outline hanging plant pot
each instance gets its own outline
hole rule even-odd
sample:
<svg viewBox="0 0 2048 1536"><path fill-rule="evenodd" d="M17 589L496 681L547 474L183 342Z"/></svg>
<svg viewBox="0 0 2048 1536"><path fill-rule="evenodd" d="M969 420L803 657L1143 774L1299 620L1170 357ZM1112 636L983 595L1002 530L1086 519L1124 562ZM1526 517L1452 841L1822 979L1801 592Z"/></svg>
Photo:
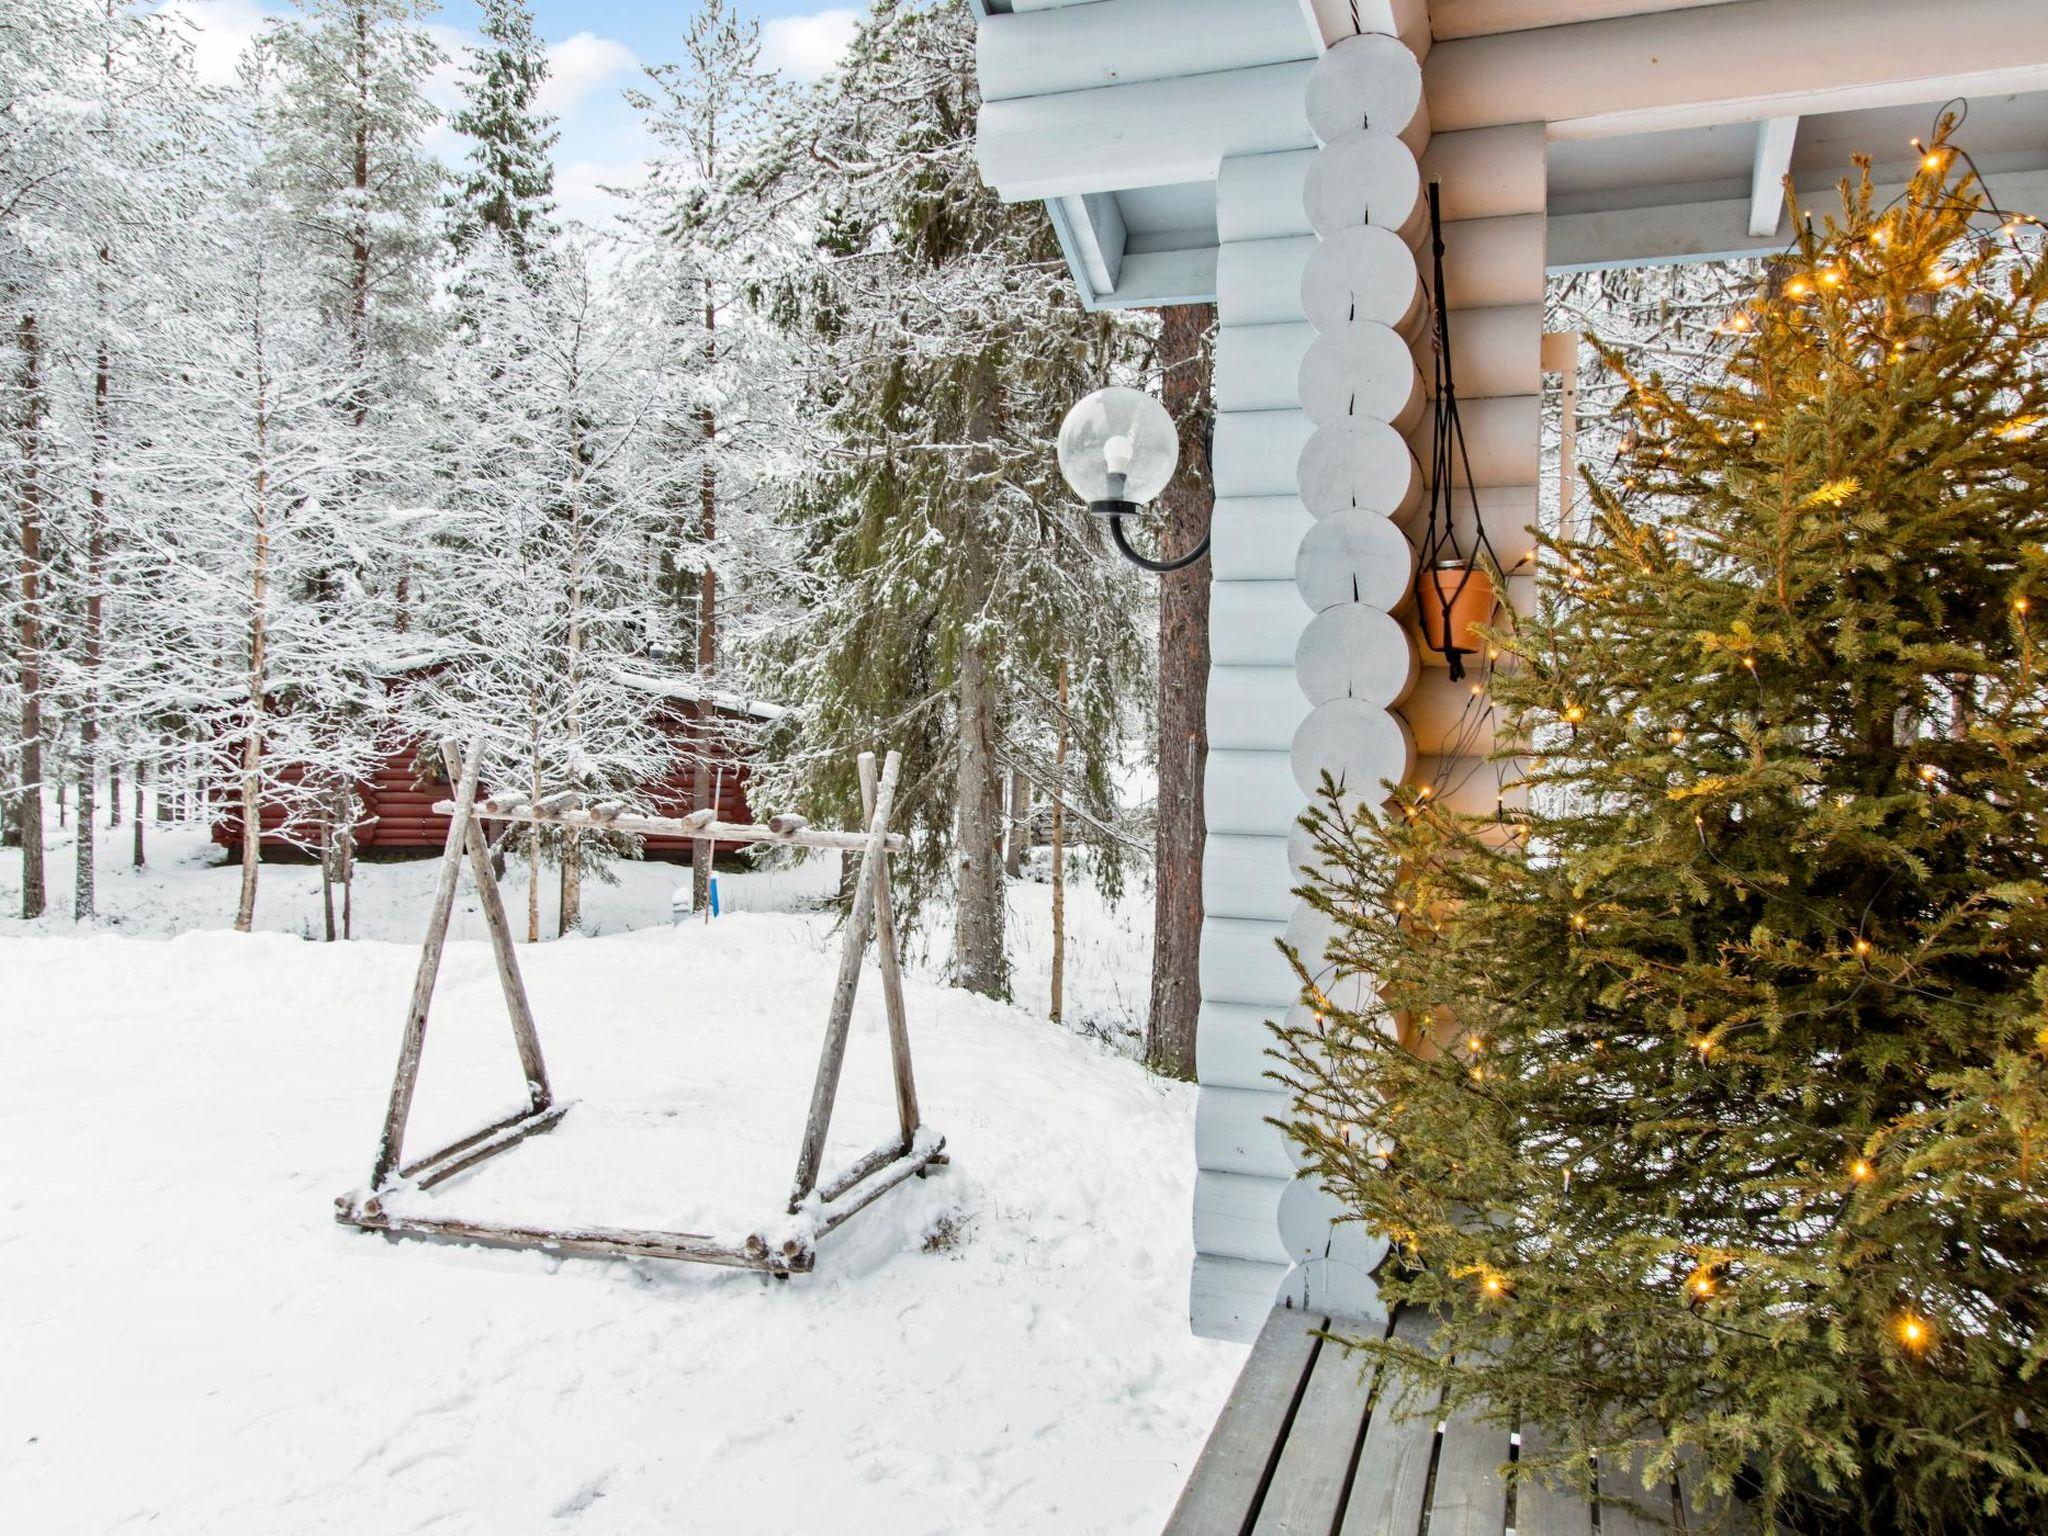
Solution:
<svg viewBox="0 0 2048 1536"><path fill-rule="evenodd" d="M1419 617L1426 647L1450 659L1454 679L1462 675L1461 657L1481 649L1485 643L1477 628L1492 620L1496 604L1495 584L1487 567L1466 561L1441 562L1418 576Z"/></svg>

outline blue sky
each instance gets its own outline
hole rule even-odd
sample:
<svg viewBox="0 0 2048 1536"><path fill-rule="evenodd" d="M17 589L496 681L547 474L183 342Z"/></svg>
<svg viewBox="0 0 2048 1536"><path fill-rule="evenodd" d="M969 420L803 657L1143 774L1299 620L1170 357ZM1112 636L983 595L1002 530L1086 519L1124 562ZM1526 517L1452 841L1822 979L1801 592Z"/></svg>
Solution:
<svg viewBox="0 0 2048 1536"><path fill-rule="evenodd" d="M558 202L564 215L601 223L616 204L600 189L633 181L650 149L634 112L621 101L620 90L638 78L642 65L674 61L695 0L533 0L537 30L549 46L553 77L546 106L557 115L560 138L556 152ZM765 60L795 77L813 78L829 69L851 35L864 0L735 0L735 9L762 22ZM288 0L169 0L167 7L191 18L200 30L200 69L215 79L231 79L235 57L268 15L288 10ZM435 20L435 33L452 60L435 80L432 93L443 108L453 105L463 45L473 39L477 10L474 0L447 0ZM460 139L444 128L432 146L451 161L461 157Z"/></svg>

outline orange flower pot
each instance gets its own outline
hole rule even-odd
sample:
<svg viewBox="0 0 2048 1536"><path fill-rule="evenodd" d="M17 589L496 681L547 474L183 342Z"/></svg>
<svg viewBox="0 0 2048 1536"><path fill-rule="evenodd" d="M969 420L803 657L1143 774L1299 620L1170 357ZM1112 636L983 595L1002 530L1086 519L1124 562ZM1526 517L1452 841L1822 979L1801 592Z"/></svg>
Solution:
<svg viewBox="0 0 2048 1536"><path fill-rule="evenodd" d="M1441 654L1451 648L1471 654L1485 645L1476 628L1491 621L1497 601L1493 579L1485 568L1450 562L1424 572L1419 584L1419 618L1426 647ZM1450 640L1446 642L1446 607Z"/></svg>

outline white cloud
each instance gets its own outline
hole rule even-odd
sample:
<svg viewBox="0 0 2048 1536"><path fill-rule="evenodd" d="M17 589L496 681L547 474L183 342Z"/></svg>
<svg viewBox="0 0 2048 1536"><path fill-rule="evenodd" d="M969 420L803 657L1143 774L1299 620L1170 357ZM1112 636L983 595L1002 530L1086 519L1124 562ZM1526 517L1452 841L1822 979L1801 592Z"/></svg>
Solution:
<svg viewBox="0 0 2048 1536"><path fill-rule="evenodd" d="M582 30L548 49L549 77L540 94L538 103L544 111L565 117L575 112L589 96L640 65L637 57L629 47L613 39Z"/></svg>
<svg viewBox="0 0 2048 1536"><path fill-rule="evenodd" d="M554 196L558 217L578 221L599 229L607 228L622 210L622 202L605 188L631 189L644 180L648 167L644 161L612 161L578 160L558 165L555 173Z"/></svg>
<svg viewBox="0 0 2048 1536"><path fill-rule="evenodd" d="M762 26L762 57L764 63L800 80L815 80L835 68L856 34L861 14L858 9L838 7L806 15L768 20Z"/></svg>
<svg viewBox="0 0 2048 1536"><path fill-rule="evenodd" d="M205 84L223 86L234 83L242 54L273 16L254 0L171 0L161 8L161 13L188 27L193 47L194 69Z"/></svg>

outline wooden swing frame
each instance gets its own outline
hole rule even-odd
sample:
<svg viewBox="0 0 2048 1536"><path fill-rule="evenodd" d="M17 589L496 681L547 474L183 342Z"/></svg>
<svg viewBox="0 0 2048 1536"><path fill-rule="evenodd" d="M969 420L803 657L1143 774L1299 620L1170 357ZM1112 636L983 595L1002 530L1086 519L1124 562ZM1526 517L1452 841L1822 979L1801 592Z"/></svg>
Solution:
<svg viewBox="0 0 2048 1536"><path fill-rule="evenodd" d="M814 1268L815 1242L900 1183L947 1163L944 1140L921 1122L912 1068L887 857L906 843L888 828L901 758L892 750L877 782L873 753L863 753L858 762L866 825L860 832L813 830L797 817L773 817L768 825L720 823L709 809L680 818L625 815L613 808L508 799L476 800L483 743L472 743L464 755L448 740L439 747L455 796L433 808L451 818L431 915L409 1005L388 1108L367 1186L336 1199L338 1222L383 1233L584 1255L668 1259L753 1269L782 1278ZM391 1211L386 1202L393 1194L430 1189L557 1125L573 1103L553 1097L506 913L491 871L485 821L536 823L581 830L672 834L701 840L783 845L861 852L862 856L790 1200L786 1220L734 1242L698 1233L600 1226L519 1224ZM427 1019L465 858L475 879L526 1087L526 1106L418 1159L404 1160L403 1142L421 1063ZM900 1133L831 1176L818 1176L844 1058L863 958L871 931L876 939L894 1071Z"/></svg>

